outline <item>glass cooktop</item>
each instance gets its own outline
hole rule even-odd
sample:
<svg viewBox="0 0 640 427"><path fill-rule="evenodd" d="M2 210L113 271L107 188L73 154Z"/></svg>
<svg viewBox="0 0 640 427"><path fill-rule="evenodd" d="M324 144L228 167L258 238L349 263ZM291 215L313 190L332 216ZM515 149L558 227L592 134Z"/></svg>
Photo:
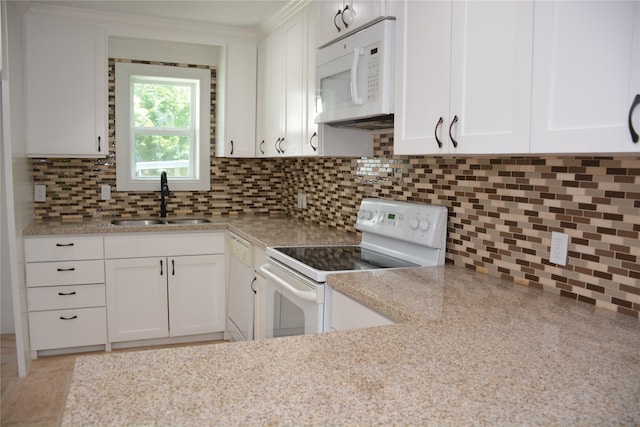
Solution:
<svg viewBox="0 0 640 427"><path fill-rule="evenodd" d="M412 267L418 266L418 264L396 258L363 248L359 246L343 245L337 246L316 246L294 247L276 247L274 249L314 269L322 271L344 271L378 269L389 268Z"/></svg>

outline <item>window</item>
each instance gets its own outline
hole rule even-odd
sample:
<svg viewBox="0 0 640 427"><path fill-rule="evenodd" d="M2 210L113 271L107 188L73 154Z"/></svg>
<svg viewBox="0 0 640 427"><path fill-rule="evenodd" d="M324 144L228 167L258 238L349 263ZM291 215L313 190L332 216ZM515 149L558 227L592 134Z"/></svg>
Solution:
<svg viewBox="0 0 640 427"><path fill-rule="evenodd" d="M165 171L169 179L169 185L172 190L210 190L210 86L211 78L209 69L203 69L117 62L115 66L116 153L116 166L117 190L122 191L134 190L150 191L159 190L161 172Z"/></svg>

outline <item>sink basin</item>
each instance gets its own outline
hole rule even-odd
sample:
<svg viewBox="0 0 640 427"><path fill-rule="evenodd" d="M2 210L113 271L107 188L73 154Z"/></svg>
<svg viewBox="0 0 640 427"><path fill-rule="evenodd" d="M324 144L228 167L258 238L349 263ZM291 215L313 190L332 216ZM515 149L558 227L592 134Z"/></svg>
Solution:
<svg viewBox="0 0 640 427"><path fill-rule="evenodd" d="M123 226L144 226L157 225L166 224L166 220L154 219L120 219L116 220L112 220L111 223L112 225Z"/></svg>
<svg viewBox="0 0 640 427"><path fill-rule="evenodd" d="M212 222L211 220L206 218L186 218L164 219L158 219L153 218L149 219L117 219L111 220L111 225L121 226L140 227L158 225L194 225Z"/></svg>
<svg viewBox="0 0 640 427"><path fill-rule="evenodd" d="M211 222L211 220L204 218L184 218L182 219L173 219L167 220L168 225L169 224L198 224L207 223Z"/></svg>

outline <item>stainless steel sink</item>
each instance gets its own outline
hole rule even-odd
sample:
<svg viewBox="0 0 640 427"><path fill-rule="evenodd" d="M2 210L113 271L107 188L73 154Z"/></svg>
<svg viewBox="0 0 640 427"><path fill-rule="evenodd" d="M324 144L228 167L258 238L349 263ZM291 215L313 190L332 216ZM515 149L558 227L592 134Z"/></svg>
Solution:
<svg viewBox="0 0 640 427"><path fill-rule="evenodd" d="M158 219L119 219L113 220L111 222L112 225L123 226L141 226L160 225L168 223L164 220Z"/></svg>
<svg viewBox="0 0 640 427"><path fill-rule="evenodd" d="M164 219L157 219L154 218L150 219L117 219L111 220L111 225L121 226L140 227L158 225L194 225L212 222L211 220L206 218L186 218Z"/></svg>
<svg viewBox="0 0 640 427"><path fill-rule="evenodd" d="M211 220L206 218L182 218L180 219L173 219L167 220L168 225L169 224L191 224L193 225L198 224L207 223L211 222Z"/></svg>

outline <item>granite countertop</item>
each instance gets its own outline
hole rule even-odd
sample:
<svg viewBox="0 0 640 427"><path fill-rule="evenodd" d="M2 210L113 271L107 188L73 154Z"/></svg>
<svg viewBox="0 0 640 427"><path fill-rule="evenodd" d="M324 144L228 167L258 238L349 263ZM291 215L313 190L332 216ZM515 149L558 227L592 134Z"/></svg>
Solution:
<svg viewBox="0 0 640 427"><path fill-rule="evenodd" d="M62 425L330 425L334 424L457 425L640 425L640 323L637 319L459 267L444 266L329 275L328 285L400 323L391 326L237 343L186 346L134 352L116 352L78 357ZM260 246L295 244L351 243L359 240L356 235L285 218L249 216L217 219L203 227L179 226L178 230L230 229ZM30 226L26 235L102 233L103 227L92 222L83 226Z"/></svg>
<svg viewBox="0 0 640 427"><path fill-rule="evenodd" d="M340 244L354 244L359 242L360 238L358 234L338 230L334 228L311 223L285 216L253 215L237 215L239 216L207 217L210 222L197 224L165 224L141 226L120 226L112 225L109 218L86 219L81 221L64 221L60 220L32 222L23 232L24 237L62 235L72 235L130 233L189 232L195 232L225 230L230 230L260 247L283 245Z"/></svg>
<svg viewBox="0 0 640 427"><path fill-rule="evenodd" d="M337 274L329 277L330 285L402 323L389 326L248 342L184 347L78 357L62 425L373 425L636 425L640 423L640 323L634 318L594 308L593 306L452 266Z"/></svg>

